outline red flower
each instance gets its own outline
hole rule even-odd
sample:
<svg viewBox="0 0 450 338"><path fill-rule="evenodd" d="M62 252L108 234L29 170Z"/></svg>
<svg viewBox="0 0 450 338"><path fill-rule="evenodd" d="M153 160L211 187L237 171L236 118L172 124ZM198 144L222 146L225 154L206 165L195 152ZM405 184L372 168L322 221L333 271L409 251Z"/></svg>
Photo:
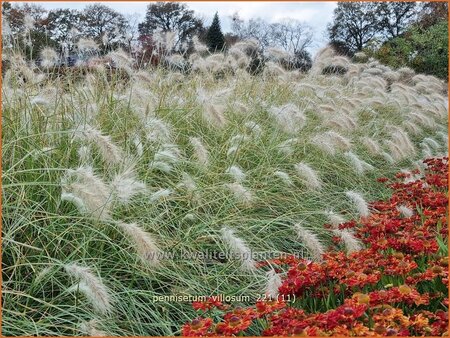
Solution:
<svg viewBox="0 0 450 338"><path fill-rule="evenodd" d="M256 304L256 312L258 316L262 316L283 308L287 305L283 302L275 300L270 300L272 301L258 301Z"/></svg>
<svg viewBox="0 0 450 338"><path fill-rule="evenodd" d="M240 316L236 314L230 313L225 315L224 320L216 325L216 333L224 335L233 335L238 333L248 328L252 323L254 315L242 315Z"/></svg>
<svg viewBox="0 0 450 338"><path fill-rule="evenodd" d="M217 297L211 296L213 297L209 297L206 301L195 301L192 303L192 307L196 310L200 310L205 311L209 310L215 307L219 309L224 309L227 307L221 302L220 302L218 297Z"/></svg>
<svg viewBox="0 0 450 338"><path fill-rule="evenodd" d="M185 336L202 336L206 334L213 323L213 320L210 318L196 318L190 323L185 324L182 329L182 335Z"/></svg>

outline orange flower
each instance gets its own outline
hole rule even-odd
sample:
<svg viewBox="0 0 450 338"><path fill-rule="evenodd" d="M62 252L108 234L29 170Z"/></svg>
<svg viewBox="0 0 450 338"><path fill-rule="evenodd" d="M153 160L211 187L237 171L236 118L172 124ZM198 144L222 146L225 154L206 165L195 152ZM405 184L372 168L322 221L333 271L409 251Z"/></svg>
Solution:
<svg viewBox="0 0 450 338"><path fill-rule="evenodd" d="M185 324L182 329L182 335L185 336L202 336L206 334L213 323L213 320L210 318L196 318L190 323Z"/></svg>
<svg viewBox="0 0 450 338"><path fill-rule="evenodd" d="M224 322L218 323L216 326L216 333L224 335L233 335L238 333L246 329L250 326L252 322L252 318L247 316L241 317L239 317L235 315L231 316L228 317L230 318L225 319Z"/></svg>
<svg viewBox="0 0 450 338"><path fill-rule="evenodd" d="M358 304L369 304L370 300L370 299L369 295L361 293L355 293L352 298L352 299L356 300Z"/></svg>

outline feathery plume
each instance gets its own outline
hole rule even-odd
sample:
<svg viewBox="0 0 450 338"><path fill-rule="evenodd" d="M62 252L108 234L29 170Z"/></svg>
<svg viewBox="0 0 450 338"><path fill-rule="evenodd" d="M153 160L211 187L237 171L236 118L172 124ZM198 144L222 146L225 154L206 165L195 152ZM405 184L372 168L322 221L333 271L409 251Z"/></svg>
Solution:
<svg viewBox="0 0 450 338"><path fill-rule="evenodd" d="M245 173L242 170L242 169L235 165L231 166L226 170L226 173L232 176L235 181L240 182L244 181L246 177Z"/></svg>
<svg viewBox="0 0 450 338"><path fill-rule="evenodd" d="M373 139L369 137L363 137L362 140L363 145L367 148L370 153L370 154L375 155L375 156L380 154L382 151L380 145Z"/></svg>
<svg viewBox="0 0 450 338"><path fill-rule="evenodd" d="M153 203L166 198L170 196L173 192L171 189L160 189L152 194L150 197L150 202L152 202Z"/></svg>
<svg viewBox="0 0 450 338"><path fill-rule="evenodd" d="M322 184L316 172L307 164L303 162L301 162L293 166L295 168L297 173L309 189L321 189L322 185Z"/></svg>
<svg viewBox="0 0 450 338"><path fill-rule="evenodd" d="M122 204L126 204L130 203L132 198L137 195L146 191L146 184L136 179L136 175L133 164L126 169L122 172L115 175L111 183L112 190L114 194L116 199Z"/></svg>
<svg viewBox="0 0 450 338"><path fill-rule="evenodd" d="M244 124L244 125L251 133L257 136L260 136L262 133L262 129L260 126L260 125L253 121L249 121Z"/></svg>
<svg viewBox="0 0 450 338"><path fill-rule="evenodd" d="M186 190L191 198L195 201L199 201L200 199L200 195L196 184L194 180L188 173L184 172L183 171L182 177L183 177L181 182L177 185L177 188L182 188Z"/></svg>
<svg viewBox="0 0 450 338"><path fill-rule="evenodd" d="M251 206L253 200L253 196L251 192L246 188L239 183L238 182L234 182L226 185L233 193L236 200L243 205L247 207Z"/></svg>
<svg viewBox="0 0 450 338"><path fill-rule="evenodd" d="M149 142L162 143L170 143L171 139L171 133L172 133L170 125L162 120L154 117L150 117L145 120L144 126L146 133L146 137Z"/></svg>
<svg viewBox="0 0 450 338"><path fill-rule="evenodd" d="M230 157L235 154L236 154L237 150L238 152L239 147L237 146L234 146L230 147L227 151L226 155L228 156L226 157Z"/></svg>
<svg viewBox="0 0 450 338"><path fill-rule="evenodd" d="M315 136L310 140L310 143L316 146L321 150L325 152L330 155L334 156L336 153L336 151L334 143L328 138L325 138L321 135L319 134Z"/></svg>
<svg viewBox="0 0 450 338"><path fill-rule="evenodd" d="M395 144L398 144L402 153L406 158L406 156L415 155L415 148L413 144L409 138L408 134L400 128L396 126L396 130L392 135L392 139Z"/></svg>
<svg viewBox="0 0 450 338"><path fill-rule="evenodd" d="M41 64L44 68L48 68L54 66L58 60L58 56L55 50L49 47L46 47L41 50L40 54L41 58Z"/></svg>
<svg viewBox="0 0 450 338"><path fill-rule="evenodd" d="M81 163L85 163L85 164L90 162L92 158L91 151L91 149L87 146L81 146L77 151L78 156Z"/></svg>
<svg viewBox="0 0 450 338"><path fill-rule="evenodd" d="M114 164L120 163L124 157L121 149L111 141L111 136L102 135L101 131L92 127L88 125L85 125L75 130L74 131L74 139L78 139L83 141L87 141L95 145L100 152L103 158L107 163Z"/></svg>
<svg viewBox="0 0 450 338"><path fill-rule="evenodd" d="M88 39L80 38L77 44L77 47L79 51L84 52L82 51L93 50L97 50L99 49L98 45L94 40Z"/></svg>
<svg viewBox="0 0 450 338"><path fill-rule="evenodd" d="M119 222L118 225L121 229L127 236L133 244L136 251L141 259L146 263L153 266L159 264L159 258L161 251L157 246L155 241L150 234L145 231L139 226L137 224L133 223L128 224L123 222Z"/></svg>
<svg viewBox="0 0 450 338"><path fill-rule="evenodd" d="M154 156L154 161L159 162L164 162L168 163L175 164L180 161L181 153L177 146L173 144L164 144L160 147L162 148L156 152Z"/></svg>
<svg viewBox="0 0 450 338"><path fill-rule="evenodd" d="M282 129L287 133L292 134L298 133L299 130L303 128L306 122L306 117L303 112L298 109L299 108L292 104L287 104L281 107L273 107L269 109L270 116L273 116Z"/></svg>
<svg viewBox="0 0 450 338"><path fill-rule="evenodd" d="M45 98L40 96L37 96L30 100L30 104L36 106L45 106L49 105L49 101Z"/></svg>
<svg viewBox="0 0 450 338"><path fill-rule="evenodd" d="M361 242L356 238L352 232L346 229L341 230L337 229L333 230L332 230L335 235L339 237L340 237L344 244L347 252L349 254L353 252L360 251L363 247Z"/></svg>
<svg viewBox="0 0 450 338"><path fill-rule="evenodd" d="M301 223L296 223L298 224L294 224L294 228L300 241L305 245L311 255L311 258L315 261L321 261L324 253L325 249L323 245L316 234L304 227Z"/></svg>
<svg viewBox="0 0 450 338"><path fill-rule="evenodd" d="M356 173L357 173L361 175L365 172L373 169L373 166L366 162L360 159L357 155L350 151L349 151L344 154L344 155L350 162Z"/></svg>
<svg viewBox="0 0 450 338"><path fill-rule="evenodd" d="M285 172L281 171L276 171L275 170L274 175L279 178L288 186L293 186L294 184L291 179L289 175Z"/></svg>
<svg viewBox="0 0 450 338"><path fill-rule="evenodd" d="M150 163L149 166L150 169L154 169L165 173L169 173L171 172L173 168L172 165L169 164L165 162L159 161L154 161Z"/></svg>
<svg viewBox="0 0 450 338"><path fill-rule="evenodd" d="M298 143L298 138L292 138L283 142L277 146L277 148L279 151L287 156L289 156L293 154L294 152L293 146L297 143Z"/></svg>
<svg viewBox="0 0 450 338"><path fill-rule="evenodd" d="M382 152L382 154L381 154L388 163L393 164L395 163L395 161L392 156L388 153L386 152Z"/></svg>
<svg viewBox="0 0 450 338"><path fill-rule="evenodd" d="M64 266L66 273L72 277L77 280L79 289L86 297L90 302L95 310L100 314L105 315L111 312L112 308L111 303L111 298L108 290L101 279L93 274L90 268L83 266L78 265L74 263L70 263L65 265Z"/></svg>
<svg viewBox="0 0 450 338"><path fill-rule="evenodd" d="M404 205L399 205L398 207L397 205L397 209L404 217L408 218L413 216L414 214L413 210Z"/></svg>
<svg viewBox="0 0 450 338"><path fill-rule="evenodd" d="M79 212L83 214L88 213L88 212L87 208L82 199L78 197L71 193L68 193L63 191L61 194L61 201L67 201L74 204L77 208Z"/></svg>
<svg viewBox="0 0 450 338"><path fill-rule="evenodd" d="M71 169L67 170L66 174L62 179L61 183L62 187L62 198L72 202L77 206L80 212L92 214L93 217L103 220L108 219L111 207L112 199L110 189L102 179L94 174L92 167L88 166L81 166L75 170Z"/></svg>
<svg viewBox="0 0 450 338"><path fill-rule="evenodd" d="M328 138L333 145L338 148L344 150L349 150L351 147L351 142L345 137L336 132L332 131L328 131L323 134L323 138L327 139Z"/></svg>
<svg viewBox="0 0 450 338"><path fill-rule="evenodd" d="M142 142L138 134L137 133L132 136L132 143L133 143L137 153L138 157L142 157L144 152L144 150Z"/></svg>
<svg viewBox="0 0 450 338"><path fill-rule="evenodd" d="M216 128L223 128L226 124L227 123L226 119L224 115L225 107L219 104L207 103L206 103L202 110L204 120L211 126L215 127Z"/></svg>
<svg viewBox="0 0 450 338"><path fill-rule="evenodd" d="M439 142L438 144L434 139L430 137L427 137L423 139L423 142L427 144L431 147L436 150L440 148Z"/></svg>
<svg viewBox="0 0 450 338"><path fill-rule="evenodd" d="M332 210L327 210L329 211L325 211L325 215L327 216L328 220L333 227L334 228L336 229L340 224L345 223L345 219L340 215L333 212Z"/></svg>
<svg viewBox="0 0 450 338"><path fill-rule="evenodd" d="M266 273L267 277L267 281L265 294L272 299L277 299L279 293L278 290L281 285L282 285L282 281L280 275L276 273L274 269L272 269Z"/></svg>
<svg viewBox="0 0 450 338"><path fill-rule="evenodd" d="M249 141L250 138L248 136L240 134L236 134L238 135L234 135L229 141L231 145L239 145L247 141Z"/></svg>
<svg viewBox="0 0 450 338"><path fill-rule="evenodd" d="M133 63L133 59L122 49L120 48L115 51L113 51L107 54L106 57L111 59L111 60L117 68L128 70L131 70L131 67Z"/></svg>
<svg viewBox="0 0 450 338"><path fill-rule="evenodd" d="M79 326L80 331L84 334L88 336L98 337L107 336L107 334L103 331L97 329L97 320L93 319L93 320L81 322Z"/></svg>
<svg viewBox="0 0 450 338"><path fill-rule="evenodd" d="M209 155L208 151L200 139L201 138L194 137L190 137L189 140L194 149L194 154L197 160L202 166L207 167L209 163Z"/></svg>
<svg viewBox="0 0 450 338"><path fill-rule="evenodd" d="M251 250L243 240L235 235L233 230L227 227L222 227L221 232L223 241L227 244L233 253L238 256L238 257L241 262L241 268L248 271L254 271L256 268L256 263L253 259Z"/></svg>
<svg viewBox="0 0 450 338"><path fill-rule="evenodd" d="M346 191L346 196L352 201L356 208L356 209L361 217L368 217L370 214L369 208L367 203L361 194L353 191Z"/></svg>

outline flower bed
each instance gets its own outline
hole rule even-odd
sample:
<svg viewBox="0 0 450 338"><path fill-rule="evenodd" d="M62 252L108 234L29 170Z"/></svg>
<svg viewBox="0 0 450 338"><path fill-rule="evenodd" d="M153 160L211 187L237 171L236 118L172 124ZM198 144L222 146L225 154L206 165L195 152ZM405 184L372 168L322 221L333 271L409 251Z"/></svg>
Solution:
<svg viewBox="0 0 450 338"><path fill-rule="evenodd" d="M386 178L378 179L389 185L393 192L388 201L376 201L370 205L374 212L368 217L340 224L340 229L351 229L365 245L365 249L347 255L340 250L341 244L335 237L335 248L324 254L321 261L313 262L293 257L261 262L258 268L265 269L268 265L275 266L278 273L287 272L278 291L280 296L275 300L259 301L253 306L245 308L233 308L218 301L212 297L207 302L197 302L192 305L203 315L182 326L182 336L252 335L256 332L263 336L282 335L304 335L311 336L334 335L391 335L406 336L413 335L440 336L448 331L448 251L447 244L448 230L447 225L448 203L448 157L424 160L427 167L423 176L416 172L409 174L399 173L393 182ZM217 323L214 318L221 318ZM286 301L296 298L293 302Z"/></svg>

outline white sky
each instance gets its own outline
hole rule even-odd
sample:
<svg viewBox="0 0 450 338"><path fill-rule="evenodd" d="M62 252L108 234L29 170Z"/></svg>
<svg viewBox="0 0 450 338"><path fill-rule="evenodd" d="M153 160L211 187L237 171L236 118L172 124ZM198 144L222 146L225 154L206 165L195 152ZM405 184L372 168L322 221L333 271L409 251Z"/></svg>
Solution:
<svg viewBox="0 0 450 338"><path fill-rule="evenodd" d="M306 23L312 27L314 32L314 43L310 50L314 52L325 44L327 40L325 34L327 24L331 22L333 11L338 3L325 1L307 2L246 2L242 1L230 2L189 2L185 4L199 16L204 19L206 24L210 23L215 12L218 11L223 31L229 33L231 22L230 17L233 13L238 12L240 17L246 20L259 17L271 22L275 22L285 18L290 18L297 19ZM142 20L149 2L128 1L130 2L101 2L123 14L138 14ZM65 8L80 9L84 8L87 4L96 2L82 1L84 2L33 2L47 9Z"/></svg>

